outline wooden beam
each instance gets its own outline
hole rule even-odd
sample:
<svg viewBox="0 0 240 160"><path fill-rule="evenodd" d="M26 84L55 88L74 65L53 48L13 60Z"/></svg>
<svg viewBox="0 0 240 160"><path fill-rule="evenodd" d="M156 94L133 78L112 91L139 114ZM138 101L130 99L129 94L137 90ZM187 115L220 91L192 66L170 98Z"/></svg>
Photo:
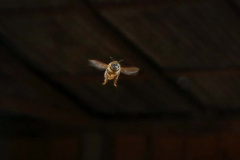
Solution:
<svg viewBox="0 0 240 160"><path fill-rule="evenodd" d="M172 77L177 77L184 76L189 77L206 76L210 75L217 76L229 76L233 75L237 76L238 74L240 77L240 69L235 68L223 69L213 69L209 68L211 69L183 69L181 70L177 69L173 69L173 71L168 71L167 69L166 74Z"/></svg>
<svg viewBox="0 0 240 160"><path fill-rule="evenodd" d="M29 100L21 98L17 98L4 96L0 96L0 106L1 110L12 112L21 115L25 115L39 118L40 119L57 123L72 125L76 125L85 126L90 124L91 122L87 117L87 116L83 114L80 110L72 110L70 105L68 109L66 108L43 105L37 103L31 102Z"/></svg>
<svg viewBox="0 0 240 160"><path fill-rule="evenodd" d="M108 10L117 9L121 8L121 9L125 8L129 8L134 9L139 8L137 9L141 8L143 9L147 7L152 7L154 8L168 5L173 3L177 5L178 4L190 3L194 3L199 1L201 0L181 0L183 1L175 0L168 0L167 2L163 0L138 0L120 1L103 1L97 2L92 0L91 3L93 5L98 8L102 10Z"/></svg>
<svg viewBox="0 0 240 160"><path fill-rule="evenodd" d="M17 86L21 86L15 88L16 91L11 94L12 92L5 94L8 88L5 89L6 91L1 93L0 98L0 107L2 110L9 111L14 113L36 117L52 122L73 125L77 124L81 126L85 126L91 124L91 118L85 113L78 108L72 101L67 98L61 93L54 90L52 86L51 86L45 82L33 72L29 70L14 57L5 47L1 46L0 49L0 58L1 56L0 65L0 72L4 75L6 75L6 79L14 85ZM37 99L31 99L31 93L32 92L37 95ZM27 92L29 89L31 92ZM15 94L18 93L18 95Z"/></svg>

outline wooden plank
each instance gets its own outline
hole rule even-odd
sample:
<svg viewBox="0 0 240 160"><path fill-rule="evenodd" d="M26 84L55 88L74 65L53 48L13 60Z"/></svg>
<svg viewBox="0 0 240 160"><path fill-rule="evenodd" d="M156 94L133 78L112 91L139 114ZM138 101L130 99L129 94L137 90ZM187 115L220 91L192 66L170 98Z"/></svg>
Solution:
<svg viewBox="0 0 240 160"><path fill-rule="evenodd" d="M240 33L238 29L240 25L237 15L232 10L226 3L225 1L218 1L213 0L209 1L194 1L187 3L174 4L168 1L165 6L149 7L116 8L115 10L100 9L102 15L130 39L150 57L157 63L165 69L180 68L194 68L235 67L239 67L239 55L239 48L238 48ZM221 32L216 31L221 28Z"/></svg>
<svg viewBox="0 0 240 160"><path fill-rule="evenodd" d="M82 135L82 154L81 159L84 160L101 160L101 157L103 157L103 152L106 144L104 142L104 138L102 134L98 133L86 133Z"/></svg>
<svg viewBox="0 0 240 160"><path fill-rule="evenodd" d="M0 109L7 111L28 115L35 116L43 119L57 122L59 120L63 123L73 121L76 125L76 121L84 123L88 116L81 112L75 104L61 93L58 92L40 78L34 72L30 71L25 67L3 47L1 47L1 55L0 53L1 61L0 59L1 65L0 69L1 73L1 89L0 93L1 105Z"/></svg>
<svg viewBox="0 0 240 160"><path fill-rule="evenodd" d="M118 160L139 160L144 160L145 158L145 151L146 139L144 136L134 135L120 135L116 137L116 142L115 155L115 159Z"/></svg>
<svg viewBox="0 0 240 160"><path fill-rule="evenodd" d="M191 77L201 76L212 75L222 75L226 76L235 75L240 75L240 69L234 68L226 69L222 68L224 69L218 68L219 69L214 69L208 68L210 69L182 69L184 70L178 69L169 70L165 71L167 72L167 75L174 77L178 77L182 76Z"/></svg>
<svg viewBox="0 0 240 160"><path fill-rule="evenodd" d="M58 137L60 138L55 138L51 139L50 145L50 158L48 159L55 160L64 160L68 159L71 160L75 160L79 158L79 147L77 142L78 142L76 138L72 137Z"/></svg>
<svg viewBox="0 0 240 160"><path fill-rule="evenodd" d="M238 159L240 158L240 154L239 150L240 146L240 136L238 134L234 133L227 133L229 134L224 134L220 135L220 141L221 139L220 147L221 151L220 154L222 155L223 159L227 159L231 160Z"/></svg>
<svg viewBox="0 0 240 160"><path fill-rule="evenodd" d="M74 125L74 124L78 126L79 124L86 125L84 124L89 124L89 121L88 121L79 115L79 113L70 111L71 110L60 109L56 109L52 106L40 105L37 104L23 99L10 97L2 96L0 98L1 102L0 102L2 110L9 111L20 114L25 115L29 115L37 117L42 119L47 120L54 122L62 123L63 124Z"/></svg>
<svg viewBox="0 0 240 160"><path fill-rule="evenodd" d="M46 143L46 139L44 139L37 137L33 138L29 137L22 137L20 138L12 138L10 139L11 145L10 143L11 148L10 153L10 159L11 159L30 160L35 159L35 160L48 159L49 148L48 145L50 145Z"/></svg>
<svg viewBox="0 0 240 160"><path fill-rule="evenodd" d="M2 0L4 1L0 1L0 10L7 8L10 9L26 8L30 8L45 7L59 6L64 5L64 6L69 5L74 5L75 3L75 1L69 0L55 0L49 1L33 0L25 0L20 2L20 1L17 2L13 0Z"/></svg>
<svg viewBox="0 0 240 160"><path fill-rule="evenodd" d="M184 153L184 136L180 135L154 135L153 138L153 154L154 160L158 160L162 159L167 160L180 160L184 156L183 151Z"/></svg>
<svg viewBox="0 0 240 160"><path fill-rule="evenodd" d="M96 0L90 0L92 5L93 5L98 8L106 10L106 9L109 10L123 8L129 8L133 9L147 7L157 7L166 5L166 3L165 1L153 0L137 0L139 1L134 0L130 0L126 1L122 0L100 0L102 1ZM176 0L169 0L168 2L176 4L187 3L193 3L199 0L184 0L180 1Z"/></svg>
<svg viewBox="0 0 240 160"><path fill-rule="evenodd" d="M11 151L11 141L9 139L5 138L1 138L0 141L1 141L0 146L0 159L3 160L8 160L10 159Z"/></svg>
<svg viewBox="0 0 240 160"><path fill-rule="evenodd" d="M215 135L207 134L206 135L196 136L190 136L186 137L185 142L186 140L186 151L185 149L186 155L186 159L189 160L195 159L198 160L206 160L219 159L223 158L219 155L218 148L218 144L217 139Z"/></svg>
<svg viewBox="0 0 240 160"><path fill-rule="evenodd" d="M201 100L203 102L210 105L215 107L215 109L219 108L220 109L237 109L240 103L239 98L239 82L240 74L226 74L222 73L224 74L196 74L195 76L187 77L183 76L183 78L185 78L187 85L188 85L186 89L190 90L193 94L197 95ZM183 81L183 85L186 85L184 83ZM182 85L180 82L179 85Z"/></svg>
<svg viewBox="0 0 240 160"><path fill-rule="evenodd" d="M10 155L11 153L10 159L20 159L24 160L22 159L30 160L29 157L30 153L31 155L30 150L31 142L30 142L25 139L14 139L16 140L11 140L11 148Z"/></svg>

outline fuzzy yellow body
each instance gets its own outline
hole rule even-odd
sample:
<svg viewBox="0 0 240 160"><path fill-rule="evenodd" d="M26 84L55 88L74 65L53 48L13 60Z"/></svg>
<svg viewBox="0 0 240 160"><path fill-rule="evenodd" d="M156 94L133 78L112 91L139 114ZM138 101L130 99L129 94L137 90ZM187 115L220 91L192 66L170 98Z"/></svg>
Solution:
<svg viewBox="0 0 240 160"><path fill-rule="evenodd" d="M104 81L103 85L105 85L108 81L109 80L114 80L114 86L117 87L117 81L120 74L121 69L119 66L118 70L113 70L111 66L111 62L108 66L108 67L105 72L104 77L105 78Z"/></svg>

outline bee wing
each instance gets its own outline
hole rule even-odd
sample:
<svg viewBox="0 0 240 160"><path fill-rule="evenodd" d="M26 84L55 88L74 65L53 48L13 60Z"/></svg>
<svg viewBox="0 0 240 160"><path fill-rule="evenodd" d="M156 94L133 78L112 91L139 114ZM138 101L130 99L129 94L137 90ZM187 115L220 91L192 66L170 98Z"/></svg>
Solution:
<svg viewBox="0 0 240 160"><path fill-rule="evenodd" d="M89 65L94 67L100 70L104 70L107 69L108 65L104 63L97 60L89 60Z"/></svg>
<svg viewBox="0 0 240 160"><path fill-rule="evenodd" d="M121 67L121 73L128 75L136 75L138 73L140 69L136 67Z"/></svg>

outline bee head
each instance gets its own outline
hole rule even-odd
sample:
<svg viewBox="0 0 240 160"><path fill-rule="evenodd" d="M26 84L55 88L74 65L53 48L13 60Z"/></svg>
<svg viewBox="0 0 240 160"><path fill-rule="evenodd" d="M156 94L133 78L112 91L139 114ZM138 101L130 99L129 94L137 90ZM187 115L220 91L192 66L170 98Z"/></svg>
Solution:
<svg viewBox="0 0 240 160"><path fill-rule="evenodd" d="M110 63L111 67L112 70L117 71L120 69L120 65L118 61L114 61Z"/></svg>

